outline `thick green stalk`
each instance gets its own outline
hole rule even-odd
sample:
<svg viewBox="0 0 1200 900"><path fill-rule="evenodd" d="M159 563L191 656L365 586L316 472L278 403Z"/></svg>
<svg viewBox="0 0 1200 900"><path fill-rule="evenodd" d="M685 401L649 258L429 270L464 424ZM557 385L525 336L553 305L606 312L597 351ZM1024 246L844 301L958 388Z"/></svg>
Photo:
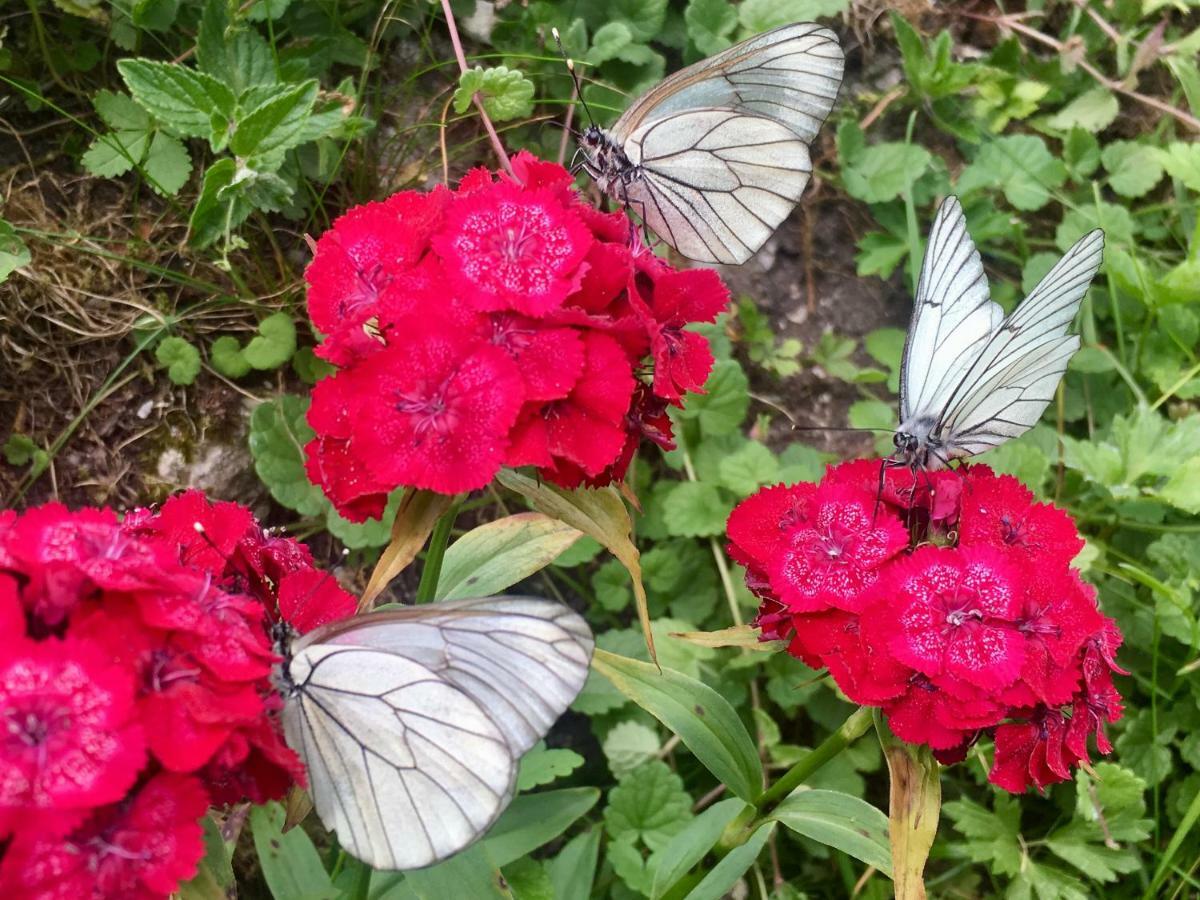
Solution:
<svg viewBox="0 0 1200 900"><path fill-rule="evenodd" d="M757 814L761 816L767 813L825 764L842 752L846 747L864 734L872 726L872 707L861 707L848 717L839 728L764 791L755 804Z"/></svg>
<svg viewBox="0 0 1200 900"><path fill-rule="evenodd" d="M451 531L459 510L459 504L454 504L438 519L431 536L424 562L424 566L415 597L415 603L420 604L434 601L444 558Z"/></svg>

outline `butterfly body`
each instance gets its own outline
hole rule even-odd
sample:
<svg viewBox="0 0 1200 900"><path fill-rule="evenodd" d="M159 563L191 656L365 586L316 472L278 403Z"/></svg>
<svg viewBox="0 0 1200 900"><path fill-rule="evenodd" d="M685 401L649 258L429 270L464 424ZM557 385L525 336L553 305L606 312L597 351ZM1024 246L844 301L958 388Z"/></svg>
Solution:
<svg viewBox="0 0 1200 900"><path fill-rule="evenodd" d="M845 61L836 34L814 23L797 23L760 34L673 74L634 103L608 131L591 125L580 138L583 166L605 192L640 215L646 225L683 255L701 262L735 264L745 262L773 234L798 201L811 173L809 147L836 100Z"/></svg>
<svg viewBox="0 0 1200 900"><path fill-rule="evenodd" d="M1021 435L1036 423L1053 396L1071 358L1080 345L1079 337L1067 332L1102 260L1103 233L1097 229L1081 237L1008 317L991 299L982 261L966 229L965 218L957 198L948 197L939 209L925 251L913 314L902 357L900 387L900 425L895 436L894 464L930 471L948 466L952 460L970 457Z"/></svg>

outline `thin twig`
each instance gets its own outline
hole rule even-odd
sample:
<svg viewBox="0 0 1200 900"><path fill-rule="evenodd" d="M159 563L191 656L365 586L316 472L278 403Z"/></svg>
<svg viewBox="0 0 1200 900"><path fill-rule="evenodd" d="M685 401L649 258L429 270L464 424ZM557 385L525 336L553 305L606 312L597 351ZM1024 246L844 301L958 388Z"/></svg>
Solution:
<svg viewBox="0 0 1200 900"><path fill-rule="evenodd" d="M575 108L575 103L578 96L574 83L573 82L571 98L568 104L561 137L557 160L560 166L565 163L565 158L568 142L571 135L571 129Z"/></svg>
<svg viewBox="0 0 1200 900"><path fill-rule="evenodd" d="M481 118L495 152L506 172L515 179L515 175L508 156L478 94L476 92L472 98ZM450 0L441 0L441 4L446 21L450 38L461 73L466 74L468 68L463 47L458 32L455 18L451 7Z"/></svg>
<svg viewBox="0 0 1200 900"><path fill-rule="evenodd" d="M1077 59L1076 64L1084 71L1105 88L1172 117L1193 131L1200 132L1200 120L1193 116L1157 98L1143 94L1125 86L1120 82L1109 78L1084 59ZM1067 49L1064 43L1018 21L1012 16L991 16L962 12L967 17L988 22L999 28L1005 28L1021 34L1060 53L1065 53Z"/></svg>

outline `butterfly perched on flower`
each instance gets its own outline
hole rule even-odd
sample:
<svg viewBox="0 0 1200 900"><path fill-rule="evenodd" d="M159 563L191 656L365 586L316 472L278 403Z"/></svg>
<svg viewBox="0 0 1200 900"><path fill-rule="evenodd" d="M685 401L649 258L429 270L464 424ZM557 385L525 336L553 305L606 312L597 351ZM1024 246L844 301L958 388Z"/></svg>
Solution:
<svg viewBox="0 0 1200 900"><path fill-rule="evenodd" d="M609 130L592 125L581 135L582 166L607 194L638 213L651 230L686 257L706 263L742 264L763 245L795 207L812 171L809 148L835 102L843 76L844 55L835 33L814 23L794 23L761 34L678 71L633 103Z"/></svg>
<svg viewBox="0 0 1200 900"><path fill-rule="evenodd" d="M928 242L919 279L915 305L902 356L900 384L900 425L894 439L897 451L895 461L915 469L933 470L948 466L951 460L973 456L1018 436L1034 426L1049 403L1081 340L1067 331L1102 260L1104 232L1096 228L1077 241L1009 316L992 300L980 256L969 235L960 202L951 195L940 206Z"/></svg>

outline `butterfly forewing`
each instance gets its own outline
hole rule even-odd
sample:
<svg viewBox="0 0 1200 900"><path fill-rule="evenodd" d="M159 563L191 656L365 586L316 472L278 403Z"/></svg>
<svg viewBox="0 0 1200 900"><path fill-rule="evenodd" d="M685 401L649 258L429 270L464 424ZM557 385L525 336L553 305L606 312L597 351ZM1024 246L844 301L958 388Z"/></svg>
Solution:
<svg viewBox="0 0 1200 900"><path fill-rule="evenodd" d="M844 56L834 33L813 23L798 23L761 34L675 73L633 104L606 135L596 129L587 168L615 199L632 207L658 236L692 259L712 263L741 264L760 248L796 205L812 171L808 148L835 102L843 74Z"/></svg>
<svg viewBox="0 0 1200 900"><path fill-rule="evenodd" d="M916 440L909 462L934 467L955 458L975 455L1021 434L1035 424L1049 403L1080 340L1067 332L1102 259L1103 233L1096 229L1076 243L1007 319L991 300L980 257L968 234L958 199L950 197L942 204L931 232L919 281L916 302L903 357L901 379L900 434Z"/></svg>
<svg viewBox="0 0 1200 900"><path fill-rule="evenodd" d="M428 865L459 851L482 834L511 800L519 756L543 736L579 692L586 677L593 643L586 622L561 604L534 598L500 597L381 611L325 626L297 641L286 664L290 688L283 713L287 741L305 761L316 811L348 851L379 869L407 869Z"/></svg>

